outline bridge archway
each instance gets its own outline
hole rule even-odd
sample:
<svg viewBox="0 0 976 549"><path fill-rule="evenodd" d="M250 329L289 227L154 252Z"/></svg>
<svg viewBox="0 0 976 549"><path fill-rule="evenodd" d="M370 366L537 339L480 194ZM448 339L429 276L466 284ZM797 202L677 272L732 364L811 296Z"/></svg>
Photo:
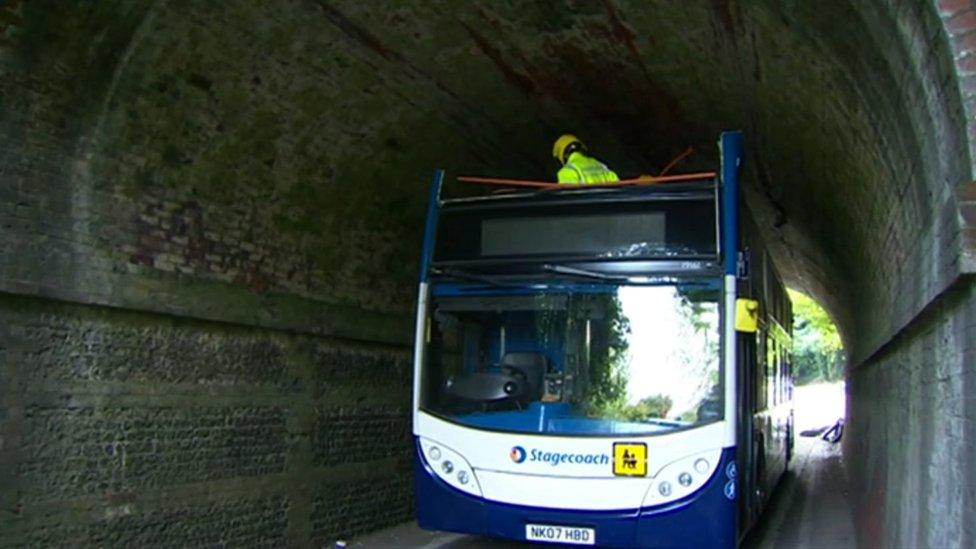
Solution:
<svg viewBox="0 0 976 549"><path fill-rule="evenodd" d="M296 540L332 536L332 521L375 526L355 488L371 479L349 463L378 459L399 466L403 453L377 444L379 437L407 437L403 395L380 398L378 388L348 402L327 387L356 385L349 363L404 377L425 184L433 167L504 176L551 177L547 148L553 136L572 128L621 174L658 169L689 145L699 151L684 167L713 164L715 135L723 128L742 128L748 136L747 193L787 282L816 296L837 319L850 354L850 427L847 451L863 536L892 545L974 539L963 518L976 507L972 480L961 477L974 464L972 403L976 300L970 275L976 267L976 83L976 12L971 0L834 2L829 7L785 0L674 2L548 0L544 2L433 3L386 7L350 2L195 5L167 1L69 5L11 2L0 7L2 182L6 255L0 276L8 325L21 327L5 336L4 460L37 476L0 477L17 489L2 496L5 507L24 509L13 530L32 533L51 516L37 506L61 510L74 501L90 512L110 508L98 527L113 532L132 500L171 510L161 500L162 485L182 486L181 504L207 517L244 514L224 497L204 501L192 491L206 485L219 494L238 494ZM210 408L194 386L222 387L215 418L268 421L272 465L265 468L208 447L194 469L134 472L109 462L84 481L54 458L72 450L32 446L25 433L35 428L55 438L73 422L93 428L91 438L129 441L125 421L172 422L208 432L179 410ZM239 363L181 370L179 357L218 348L217 341L251 342L262 350ZM300 485L307 466L348 499L346 520L330 519L329 506ZM231 478L287 479L266 498L238 491ZM132 347L106 344L135 319L153 328L129 333ZM145 356L134 351L154 338L175 355ZM155 384L173 389L147 407L137 398ZM329 436L348 444L348 456L320 446ZM305 401L290 405L287 377ZM936 514L959 518L954 532ZM265 400L257 408L243 404L259 393ZM54 318L60 331L37 330ZM266 377L261 365L284 373Z"/></svg>

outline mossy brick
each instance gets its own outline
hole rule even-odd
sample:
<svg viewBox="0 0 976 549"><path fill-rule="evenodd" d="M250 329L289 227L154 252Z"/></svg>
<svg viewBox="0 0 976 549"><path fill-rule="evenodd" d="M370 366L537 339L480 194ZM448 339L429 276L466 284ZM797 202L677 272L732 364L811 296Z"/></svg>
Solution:
<svg viewBox="0 0 976 549"><path fill-rule="evenodd" d="M312 440L312 451L316 463L325 466L347 463L356 463L390 457L400 457L407 458L411 455L408 449L412 441L409 409L385 408L370 408L359 406L350 408L330 408L321 410L317 418L315 431Z"/></svg>
<svg viewBox="0 0 976 549"><path fill-rule="evenodd" d="M410 483L410 468L401 466L373 479L368 483L352 482L328 484L317 487L317 494L313 501L311 516L311 526L315 542L322 545L329 545L338 540L346 540L383 526L391 526L409 520L413 513L413 502L400 500L396 495L407 488Z"/></svg>
<svg viewBox="0 0 976 549"><path fill-rule="evenodd" d="M206 481L224 478L281 474L285 463L287 410L274 408L194 408L174 409L144 408L103 408L47 409L30 407L24 411L21 429L34 435L19 447L20 462L14 474L18 477L19 501L26 504L77 497L166 487L175 484Z"/></svg>
<svg viewBox="0 0 976 549"><path fill-rule="evenodd" d="M122 546L184 547L223 546L278 547L286 544L286 515L289 501L280 497L254 499L230 499L225 502L206 505L172 505L153 512L133 511L131 504L123 504L110 516L82 525L66 522L43 525L33 529L23 537L24 544L30 546L63 546L67 545L93 547Z"/></svg>

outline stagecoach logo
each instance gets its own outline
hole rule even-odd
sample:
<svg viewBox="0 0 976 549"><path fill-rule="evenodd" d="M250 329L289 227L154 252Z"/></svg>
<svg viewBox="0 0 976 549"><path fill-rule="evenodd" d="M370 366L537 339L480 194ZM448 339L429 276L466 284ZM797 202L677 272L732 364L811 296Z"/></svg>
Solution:
<svg viewBox="0 0 976 549"><path fill-rule="evenodd" d="M526 453L525 449L520 446L514 446L510 451L509 456L512 461L516 463L522 463L526 457Z"/></svg>
<svg viewBox="0 0 976 549"><path fill-rule="evenodd" d="M521 463L527 460L530 462L543 462L555 467L564 464L606 465L610 463L610 456L606 454L588 454L572 453L550 452L533 448L528 451L520 446L515 446L510 449L509 456L514 463Z"/></svg>

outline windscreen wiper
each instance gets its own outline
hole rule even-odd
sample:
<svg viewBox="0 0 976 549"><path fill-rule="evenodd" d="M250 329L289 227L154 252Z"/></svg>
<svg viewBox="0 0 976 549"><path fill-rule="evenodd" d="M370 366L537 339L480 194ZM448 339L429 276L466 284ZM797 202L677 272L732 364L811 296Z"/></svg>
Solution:
<svg viewBox="0 0 976 549"><path fill-rule="evenodd" d="M610 275L594 271L556 264L546 264L541 267L546 272L614 283L621 284L648 286L653 286L665 284L675 284L679 281L676 277L667 275L638 275L634 276L618 275ZM693 282L686 282L689 284L696 284Z"/></svg>
<svg viewBox="0 0 976 549"><path fill-rule="evenodd" d="M613 276L598 272L555 264L545 264L542 268L546 272L596 280L621 283L625 283L629 281L628 277Z"/></svg>
<svg viewBox="0 0 976 549"><path fill-rule="evenodd" d="M495 286L503 286L508 285L489 277L454 268L446 268L434 267L430 269L430 273L439 276L445 276L458 279L477 282Z"/></svg>

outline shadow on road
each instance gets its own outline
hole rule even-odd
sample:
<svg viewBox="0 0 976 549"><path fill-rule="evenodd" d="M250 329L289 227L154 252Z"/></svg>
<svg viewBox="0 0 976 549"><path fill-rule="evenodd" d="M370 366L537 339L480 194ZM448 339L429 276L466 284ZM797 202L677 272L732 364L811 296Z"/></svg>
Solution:
<svg viewBox="0 0 976 549"><path fill-rule="evenodd" d="M823 548L855 548L855 542L851 511L847 495L847 482L838 445L815 438L796 440L797 457L792 464L793 469L786 474L774 492L765 513L743 542L742 547L748 549Z"/></svg>

